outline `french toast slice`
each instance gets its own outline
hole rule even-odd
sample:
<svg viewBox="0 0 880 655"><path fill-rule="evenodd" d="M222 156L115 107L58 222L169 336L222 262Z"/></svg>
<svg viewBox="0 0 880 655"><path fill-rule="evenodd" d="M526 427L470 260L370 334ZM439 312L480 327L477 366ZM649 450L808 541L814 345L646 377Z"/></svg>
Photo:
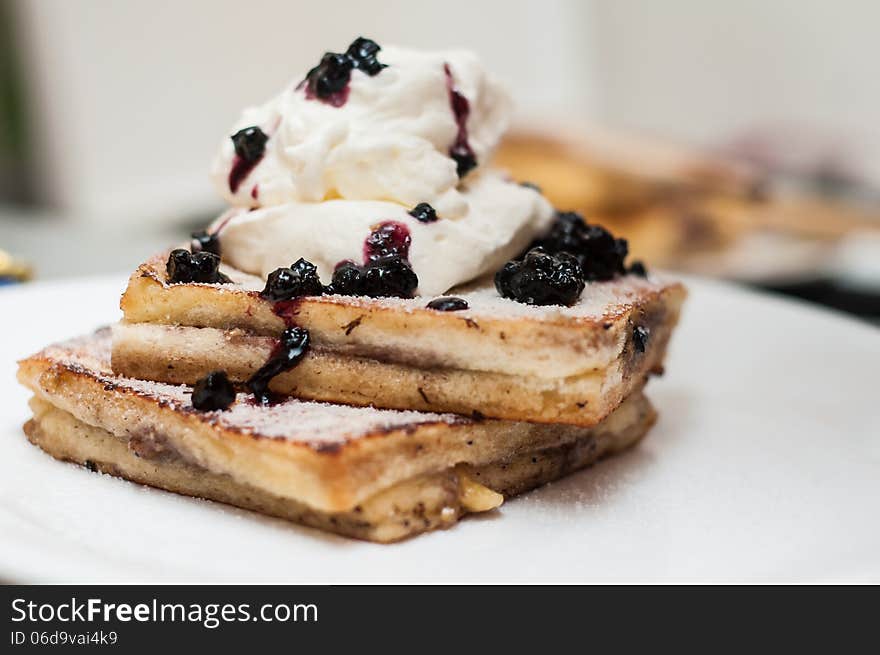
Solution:
<svg viewBox="0 0 880 655"><path fill-rule="evenodd" d="M143 264L131 277L121 302L124 318L114 331L112 367L119 374L165 382L192 384L210 371L224 368L235 382L244 382L265 362L283 328L294 324L309 329L312 349L298 366L272 380L271 391L300 398L366 406L475 415L507 420L593 426L609 414L653 372L661 371L669 337L677 322L686 291L681 284L629 275L611 281L589 284L574 306L529 306L500 297L491 282L478 283L453 291L470 305L465 311L443 312L425 307L431 298L373 298L326 295L273 303L260 297L263 280L222 266L232 284L167 284L163 255Z"/></svg>
<svg viewBox="0 0 880 655"><path fill-rule="evenodd" d="M551 481L635 444L653 424L656 414L639 388L611 416L592 428L474 419L451 415L343 406L288 399L271 406L255 405L247 394L241 394L227 411L200 412L190 405L191 388L121 377L109 370L110 334L106 329L93 335L51 346L19 363L19 381L35 393L30 405L35 415L24 428L31 441L53 456L137 482L188 495L212 499L349 536L382 542L394 541L434 528L450 526L466 513L491 510L505 498Z"/></svg>

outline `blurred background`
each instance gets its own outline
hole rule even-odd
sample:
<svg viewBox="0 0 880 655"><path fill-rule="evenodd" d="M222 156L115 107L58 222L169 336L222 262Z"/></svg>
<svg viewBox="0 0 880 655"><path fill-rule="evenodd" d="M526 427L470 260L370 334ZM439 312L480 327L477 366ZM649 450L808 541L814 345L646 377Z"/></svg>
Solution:
<svg viewBox="0 0 880 655"><path fill-rule="evenodd" d="M657 266L710 275L806 298L876 321L880 318L880 93L878 83L880 3L864 0L702 2L698 0L445 0L441 2L390 0L320 2L268 0L0 0L0 276L5 282L123 271L212 219L222 207L207 178L208 163L243 106L264 101L287 81L309 69L324 51L342 49L359 33L383 42L425 48L471 47L511 87L519 106L516 123L497 158L516 178L536 182L559 208L577 210L629 238L633 255Z"/></svg>

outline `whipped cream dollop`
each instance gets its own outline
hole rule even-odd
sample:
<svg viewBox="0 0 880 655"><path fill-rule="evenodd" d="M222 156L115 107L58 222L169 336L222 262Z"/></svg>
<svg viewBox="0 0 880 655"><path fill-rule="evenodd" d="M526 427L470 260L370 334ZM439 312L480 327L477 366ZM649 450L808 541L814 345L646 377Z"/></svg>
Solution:
<svg viewBox="0 0 880 655"><path fill-rule="evenodd" d="M369 73L354 67L343 88L331 97L316 97L308 80L299 77L265 105L246 109L231 133L257 126L265 137L260 154L245 168L232 140L225 139L212 165L212 176L220 193L235 208L214 222L221 239L223 260L246 272L263 276L302 257L314 263L326 282L341 261L364 262L364 242L381 223L394 222L404 226L411 240L407 257L419 280L418 293L433 296L496 269L521 250L552 221L553 209L539 193L485 167L508 124L512 104L506 92L483 68L475 55L464 51L420 52L387 46L376 54L382 67ZM408 213L419 203L430 203L438 220L423 223Z"/></svg>
<svg viewBox="0 0 880 655"><path fill-rule="evenodd" d="M315 264L322 279L329 282L337 263L344 261L364 262L365 242L377 226L393 223L403 226L410 236L408 259L419 280L419 294L438 295L457 285L497 269L527 246L552 212L543 198L530 188L510 183L493 171L469 178L463 191L469 201L467 218L422 223L409 214L409 209L399 204L385 201L359 201L330 200L318 203L292 203L250 211L238 209L218 220L226 222L221 238L223 255L235 267L265 277L276 268L288 266L300 256Z"/></svg>

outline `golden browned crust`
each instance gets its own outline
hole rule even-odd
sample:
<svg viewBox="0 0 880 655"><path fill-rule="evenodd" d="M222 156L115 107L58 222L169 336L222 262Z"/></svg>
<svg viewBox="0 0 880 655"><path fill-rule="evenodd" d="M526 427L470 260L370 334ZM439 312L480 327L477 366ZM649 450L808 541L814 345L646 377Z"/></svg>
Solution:
<svg viewBox="0 0 880 655"><path fill-rule="evenodd" d="M359 405L483 415L491 418L590 426L605 418L632 390L641 387L650 371L659 371L686 292L680 284L646 283L633 289L618 302L604 300L582 310L510 308L479 296L468 312L437 312L412 302L329 296L304 298L287 308L297 324L310 330L313 348L297 368L273 380L273 391L308 399ZM277 337L287 323L272 310L274 306L243 286L165 285L162 258L153 258L134 273L121 302L125 317L114 343L113 367L119 374L190 385L210 370L225 369L241 383L264 363L272 342L261 337ZM650 336L642 352L632 337L636 328L647 328ZM197 338L194 331L161 330L154 327L208 328Z"/></svg>
<svg viewBox="0 0 880 655"><path fill-rule="evenodd" d="M201 413L163 393L142 393L125 380L78 365L57 354L67 352L63 344L19 362L19 380L37 396L72 415L78 420L119 435L160 437L171 449L204 468L234 477L239 482L260 487L272 494L293 499L325 512L346 511L381 490L404 480L459 464L479 466L519 452L559 446L592 435L618 432L638 420L648 404L642 393L634 393L609 417L594 428L469 419L444 415L420 415L418 422L391 422L381 430L325 442L302 439L267 438L258 431L242 430L223 422L216 412ZM93 338L108 340L106 333Z"/></svg>
<svg viewBox="0 0 880 655"><path fill-rule="evenodd" d="M630 348L602 373L596 372L560 379L469 370L422 367L342 354L317 346L295 369L278 375L270 384L271 391L300 398L353 405L440 412L529 422L593 426L610 414L633 390L643 386L646 375L660 368L671 331L665 325L657 324L650 335L655 345L648 354ZM211 328L170 327L145 324L121 324L114 327L113 369L127 376L190 386L211 371L224 370L234 382L245 383L267 360L275 343L273 338L250 335L239 330L224 331Z"/></svg>
<svg viewBox="0 0 880 655"><path fill-rule="evenodd" d="M522 454L478 467L461 466L403 481L374 495L345 513L319 511L295 500L275 495L257 487L239 482L229 475L213 473L175 456L140 458L126 438L79 421L71 414L35 398L31 404L35 417L23 426L30 441L57 459L74 462L98 471L176 493L214 500L342 535L384 543L395 541L430 530L449 527L467 513L489 509L497 505L492 489L508 497L528 490L584 467L631 446L641 438L654 420L654 413L648 409L639 421L620 433L586 438L562 446Z"/></svg>

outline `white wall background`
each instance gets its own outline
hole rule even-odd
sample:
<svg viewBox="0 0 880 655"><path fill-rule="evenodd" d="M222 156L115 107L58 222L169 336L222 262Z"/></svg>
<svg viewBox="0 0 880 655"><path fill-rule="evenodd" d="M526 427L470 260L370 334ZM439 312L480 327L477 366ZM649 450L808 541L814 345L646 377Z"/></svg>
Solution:
<svg viewBox="0 0 880 655"><path fill-rule="evenodd" d="M342 50L360 33L380 42L428 48L468 47L479 52L491 68L517 90L521 107L530 115L561 107L574 114L586 109L589 99L590 50L582 44L585 26L589 23L589 4L572 0L444 0L430 3L420 0L339 0L319 2L280 0L17 0L17 37L25 50L30 91L36 113L42 192L60 209L95 220L168 219L218 203L206 178L209 161L243 106L268 99L289 80L309 70L326 50Z"/></svg>
<svg viewBox="0 0 880 655"><path fill-rule="evenodd" d="M803 130L840 137L854 158L880 178L880 2L873 0L738 0L732 2L697 0L593 0L592 9L597 28L595 45L596 100L599 117L616 124L712 145L731 134L759 125L798 125Z"/></svg>
<svg viewBox="0 0 880 655"><path fill-rule="evenodd" d="M739 0L735 2L688 0L339 0L319 2L296 0L16 0L17 37L24 50L37 130L42 190L55 206L94 220L169 220L192 211L203 211L217 202L207 180L208 162L243 105L266 99L290 79L311 67L325 50L344 48L353 37L363 33L381 42L432 48L467 47L479 51L489 66L513 86L523 114L550 128L567 129L558 115L590 116L614 124L709 144L753 125L794 122L844 135L864 150L870 163L880 172L880 37L880 2L865 0Z"/></svg>

